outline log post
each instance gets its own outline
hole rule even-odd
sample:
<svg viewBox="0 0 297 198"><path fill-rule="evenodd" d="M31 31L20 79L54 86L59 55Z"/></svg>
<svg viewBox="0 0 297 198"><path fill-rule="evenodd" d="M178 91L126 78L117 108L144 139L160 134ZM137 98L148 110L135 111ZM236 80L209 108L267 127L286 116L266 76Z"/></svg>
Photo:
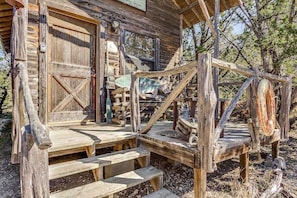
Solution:
<svg viewBox="0 0 297 198"><path fill-rule="evenodd" d="M47 150L40 150L37 145L34 141L34 138L31 131L29 124L21 129L22 131L22 159L20 165L21 192L23 198L32 197L39 197L48 198L50 194L49 189L48 164L48 154Z"/></svg>
<svg viewBox="0 0 297 198"><path fill-rule="evenodd" d="M249 153L247 152L240 155L240 180L242 183L246 183L249 182Z"/></svg>
<svg viewBox="0 0 297 198"><path fill-rule="evenodd" d="M274 141L276 142L271 143L272 149L272 158L273 160L279 157L279 146L280 142L278 141Z"/></svg>
<svg viewBox="0 0 297 198"><path fill-rule="evenodd" d="M253 149L258 151L260 148L260 127L258 122L257 109L256 99L257 97L257 90L259 79L256 77L250 86L248 90L248 96L247 96L250 118L248 121L248 126L249 132L251 135L252 143L252 147ZM255 72L257 73L257 68Z"/></svg>
<svg viewBox="0 0 297 198"><path fill-rule="evenodd" d="M199 113L198 114L198 125L197 132L199 139L198 144L197 144L201 153L201 169L203 169L207 172L214 172L213 160L213 156L214 154L213 150L215 142L213 138L214 134L214 118L215 110L217 99L214 89L213 84L211 65L211 54L198 54L198 91L199 95L197 104Z"/></svg>
<svg viewBox="0 0 297 198"><path fill-rule="evenodd" d="M22 156L20 160L20 176L22 197L49 197L48 161L48 153L47 148L51 147L51 142L49 138L48 133L45 126L41 124L33 103L29 86L27 67L27 39L28 17L28 0L23 0L24 8L18 8L14 7L14 11L12 27L12 33L11 37L12 41L12 53L14 69L14 76L16 80L14 86L18 88L14 93L18 92L17 95L20 98L16 100L19 104L13 104L19 107L17 112L13 112L19 114L18 122L14 123L17 132L19 132L18 136L20 137L21 150ZM29 125L25 125L29 119ZM25 117L25 113L27 114L28 120Z"/></svg>
<svg viewBox="0 0 297 198"><path fill-rule="evenodd" d="M284 140L288 140L289 136L288 133L290 129L289 117L291 101L292 80L292 77L289 77L287 82L283 83L283 86L281 90L281 104L279 118L279 122L281 129L281 139Z"/></svg>
<svg viewBox="0 0 297 198"><path fill-rule="evenodd" d="M140 78L136 77L135 72L132 72L131 75L131 85L130 92L131 110L131 118L132 132L139 132L141 129L140 110L139 97L139 79Z"/></svg>
<svg viewBox="0 0 297 198"><path fill-rule="evenodd" d="M194 197L197 198L205 198L206 196L206 186L207 174L205 170L204 169L194 168Z"/></svg>

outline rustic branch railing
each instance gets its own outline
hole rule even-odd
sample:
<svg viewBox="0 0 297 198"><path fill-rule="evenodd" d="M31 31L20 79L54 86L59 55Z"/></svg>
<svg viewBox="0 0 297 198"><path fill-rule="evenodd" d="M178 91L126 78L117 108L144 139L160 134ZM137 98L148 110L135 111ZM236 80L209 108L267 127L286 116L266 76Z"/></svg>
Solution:
<svg viewBox="0 0 297 198"><path fill-rule="evenodd" d="M29 86L28 79L27 69L24 64L25 63L19 62L17 66L18 70L19 68L20 83L22 90L23 96L26 112L27 113L30 125L30 129L35 141L39 149L46 149L51 147L52 143L49 137L47 127L40 122L40 121L34 106Z"/></svg>
<svg viewBox="0 0 297 198"><path fill-rule="evenodd" d="M176 67L175 68L163 71L149 71L151 72L138 71L131 74L131 117L132 131L135 132L146 133L150 130L153 125L163 114L173 101L181 92L189 82L197 73L197 62L192 62L184 66ZM141 131L140 120L139 94L138 85L139 77L144 77L149 78L160 77L179 74L187 71L187 74L179 84L175 87L161 106L153 115L145 127Z"/></svg>
<svg viewBox="0 0 297 198"><path fill-rule="evenodd" d="M18 138L15 138L13 142L14 146L18 147L18 155L21 146L21 155L17 157L20 164L20 176L22 197L49 197L50 193L49 187L48 170L48 153L47 148L51 147L52 143L49 137L48 130L40 121L32 99L29 83L27 68L28 62L27 46L28 14L28 0L22 0L24 8L14 8L13 11L12 27L11 42L11 48L13 71L13 77L14 107L13 114L15 133ZM40 0L40 13L46 5L44 4L45 0ZM28 123L26 117L26 113L28 118L29 124Z"/></svg>
<svg viewBox="0 0 297 198"><path fill-rule="evenodd" d="M246 80L234 97L231 102L230 104L224 112L215 130L214 139L215 142L219 139L220 135L223 130L224 127L231 115L231 114L240 98L243 94L244 92L250 85L254 79L254 77L250 77L250 78Z"/></svg>
<svg viewBox="0 0 297 198"><path fill-rule="evenodd" d="M257 95L257 90L259 78L265 78L269 80L279 82L283 84L282 90L279 121L281 130L281 134L279 138L284 139L288 139L289 123L289 112L291 100L291 90L292 82L291 77L284 77L258 71L258 68L251 69L232 63L230 63L213 58L211 58L210 54L198 54L198 101L197 106L199 110L198 117L198 126L197 133L199 138L198 143L198 148L201 153L201 168L208 172L212 172L214 170L213 151L219 138L221 133L237 103L244 92L244 91L248 89L248 101L251 119L249 119L248 127L251 135L252 143L253 148L259 148L260 142L259 138L260 130L256 109L257 107L256 101ZM223 69L232 71L243 75L249 77L243 84L223 114L216 128L214 128L214 104L217 100L217 96L213 98L213 89L211 67L217 67Z"/></svg>
<svg viewBox="0 0 297 198"><path fill-rule="evenodd" d="M267 79L273 81L279 82L283 84L281 97L282 97L281 103L280 116L279 121L281 129L281 139L288 139L289 123L289 112L291 97L291 88L292 84L291 77L285 77L259 71L257 68L250 69L233 63L229 63L218 59L212 58L212 66L224 69L233 71L248 77L254 77L254 79L262 77ZM249 99L252 123L253 126L248 127L254 131L252 135L255 144L259 144L257 136L260 134L257 131L259 128L257 121L256 114L254 109L256 105L254 101L257 96L255 90L259 83L250 83L252 87L251 86L250 93L250 98ZM215 131L215 140L219 139L219 133L225 125L220 121ZM229 110L229 107L226 109ZM230 105L232 105L232 101ZM225 120L224 116L223 117Z"/></svg>

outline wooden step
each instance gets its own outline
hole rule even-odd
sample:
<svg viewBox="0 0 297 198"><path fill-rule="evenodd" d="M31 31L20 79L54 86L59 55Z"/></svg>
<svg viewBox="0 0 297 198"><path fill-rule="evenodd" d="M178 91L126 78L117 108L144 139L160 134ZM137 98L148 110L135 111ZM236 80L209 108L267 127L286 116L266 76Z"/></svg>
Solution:
<svg viewBox="0 0 297 198"><path fill-rule="evenodd" d="M147 156L151 155L150 154L149 150L143 147L138 147L136 148L130 149L106 154L82 159L55 164L49 166L49 180L54 179L87 171L115 164L122 162L131 160Z"/></svg>
<svg viewBox="0 0 297 198"><path fill-rule="evenodd" d="M50 139L51 139L53 144L52 147L48 149L49 153L49 157L53 157L85 151L85 148L95 145L96 148L104 148L112 146L121 143L127 142L131 140L135 140L136 134L131 132L121 131L122 130L132 130L129 128L123 128L111 126L102 126L86 127L82 126L81 128L77 127L73 127L69 129L55 129L49 132Z"/></svg>
<svg viewBox="0 0 297 198"><path fill-rule="evenodd" d="M162 188L162 189L148 195L143 197L144 198L177 198L179 197L168 190L164 188Z"/></svg>
<svg viewBox="0 0 297 198"><path fill-rule="evenodd" d="M143 168L139 169L119 175L103 180L92 183L71 189L55 193L51 193L50 198L65 198L82 197L86 198L97 197L103 197L108 196L126 189L156 178L159 178L161 181L163 177L163 172L154 167L150 166Z"/></svg>

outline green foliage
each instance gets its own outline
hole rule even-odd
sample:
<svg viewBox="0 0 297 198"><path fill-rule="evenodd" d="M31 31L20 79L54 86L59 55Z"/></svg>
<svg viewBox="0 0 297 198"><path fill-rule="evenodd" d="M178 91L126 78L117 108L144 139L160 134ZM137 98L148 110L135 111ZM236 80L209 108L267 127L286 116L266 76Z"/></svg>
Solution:
<svg viewBox="0 0 297 198"><path fill-rule="evenodd" d="M10 80L9 69L1 69L0 72L0 110L1 114L6 111L11 109L11 85Z"/></svg>

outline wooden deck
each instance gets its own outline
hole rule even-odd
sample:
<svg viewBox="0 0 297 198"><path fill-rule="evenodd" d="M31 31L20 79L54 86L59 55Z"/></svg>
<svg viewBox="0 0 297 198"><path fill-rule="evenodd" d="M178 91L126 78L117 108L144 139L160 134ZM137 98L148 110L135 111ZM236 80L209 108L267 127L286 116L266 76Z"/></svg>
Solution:
<svg viewBox="0 0 297 198"><path fill-rule="evenodd" d="M156 123L152 129L146 134L140 135L139 139L141 144L149 148L153 152L179 162L193 168L200 168L200 152L197 148L192 146L186 141L181 140L176 138L168 137L160 134L165 132L163 131L174 132L171 122L163 122L161 123ZM215 154L214 158L216 162L220 162L234 157L238 157L240 154L245 153L250 149L251 139L249 134L248 129L246 124L242 124L228 123L224 130L224 138L220 138L214 152Z"/></svg>
<svg viewBox="0 0 297 198"><path fill-rule="evenodd" d="M50 129L49 135L54 145L49 150L49 156L53 157L73 153L85 151L86 147L103 148L120 144L128 143L136 139L137 134L131 132L131 126L129 125L125 127L110 125L101 125L91 124L93 125L77 126L68 126L62 127L55 126L49 127ZM199 167L200 161L200 153L196 146L193 147L186 141L176 138L161 135L161 133L167 132L169 133L174 132L172 122L166 121L168 122L157 122L147 134L143 134L139 136L140 143L148 148L153 152L164 156L182 163L190 167ZM228 123L224 130L224 138L220 138L214 152L215 154L215 162L220 162L237 156L248 151L251 143L251 139L246 124L242 124Z"/></svg>

